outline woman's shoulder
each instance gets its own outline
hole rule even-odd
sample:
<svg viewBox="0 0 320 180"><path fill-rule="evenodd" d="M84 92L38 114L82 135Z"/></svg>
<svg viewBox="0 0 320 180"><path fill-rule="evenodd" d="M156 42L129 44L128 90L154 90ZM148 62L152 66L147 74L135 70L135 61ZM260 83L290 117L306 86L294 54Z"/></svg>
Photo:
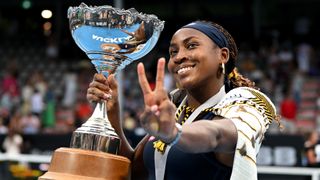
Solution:
<svg viewBox="0 0 320 180"><path fill-rule="evenodd" d="M248 87L238 87L231 90L223 97L222 101L233 100L252 100L261 105L264 105L261 103L265 103L267 105L272 106L269 108L275 109L275 107L272 101L262 92L256 89Z"/></svg>
<svg viewBox="0 0 320 180"><path fill-rule="evenodd" d="M216 108L219 108L228 109L235 106L244 107L244 106L249 107L252 109L255 109L260 112L267 116L269 120L275 119L277 115L276 110L276 109L273 103L265 94L260 91L253 88L247 87L238 87L229 91L216 106Z"/></svg>
<svg viewBox="0 0 320 180"><path fill-rule="evenodd" d="M270 99L262 92L256 89L249 87L237 87L229 91L226 95L232 95L230 94L236 95L234 94L239 94L243 97L261 96L262 96L268 100L270 101Z"/></svg>

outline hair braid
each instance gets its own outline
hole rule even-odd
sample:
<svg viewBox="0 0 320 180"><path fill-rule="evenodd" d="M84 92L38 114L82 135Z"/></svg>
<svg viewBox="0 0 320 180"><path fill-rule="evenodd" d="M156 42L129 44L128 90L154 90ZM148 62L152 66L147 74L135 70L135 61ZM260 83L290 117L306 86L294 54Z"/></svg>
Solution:
<svg viewBox="0 0 320 180"><path fill-rule="evenodd" d="M237 60L238 56L238 49L236 44L233 38L230 33L221 26L218 24L211 22L206 22L208 23L215 27L221 32L224 34L227 39L228 43L228 47L230 54L230 58L228 62L226 64L225 70L226 74L226 78L229 80L227 82L232 90L234 88L237 87L249 87L253 88L258 89L255 85L255 83L249 79L240 74L235 66L235 61Z"/></svg>
<svg viewBox="0 0 320 180"><path fill-rule="evenodd" d="M236 87L250 87L255 89L259 89L259 88L255 86L255 82L254 82L240 74L235 66L235 62L238 57L238 50L235 42L233 38L229 33L227 30L226 30L221 26L215 23L211 22L210 24L217 28L220 31L224 34L227 39L228 43L228 48L230 52L230 58L225 67L227 68L225 69L226 75L226 82L230 89L232 89ZM285 128L284 127L281 122L281 117L278 115L276 115L275 119L281 131Z"/></svg>

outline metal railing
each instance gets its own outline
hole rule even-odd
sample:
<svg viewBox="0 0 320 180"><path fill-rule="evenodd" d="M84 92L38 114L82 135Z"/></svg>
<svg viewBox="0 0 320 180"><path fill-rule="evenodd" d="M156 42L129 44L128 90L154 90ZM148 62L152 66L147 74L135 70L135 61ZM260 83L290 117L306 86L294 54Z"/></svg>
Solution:
<svg viewBox="0 0 320 180"><path fill-rule="evenodd" d="M298 167L289 167L271 166L258 166L258 173L261 174L281 175L301 175L310 176L313 178L310 180L320 180L320 168L316 168Z"/></svg>
<svg viewBox="0 0 320 180"><path fill-rule="evenodd" d="M291 167L271 166L258 166L258 172L259 174L278 175L296 175L307 176L311 176L312 180L320 180L320 168L316 168L298 167ZM51 155L45 155L27 154L11 155L3 153L0 153L0 161L13 161L22 162L43 163L50 163L51 159Z"/></svg>
<svg viewBox="0 0 320 180"><path fill-rule="evenodd" d="M21 154L13 155L4 153L0 153L0 161L12 161L23 162L40 163L50 163L51 159L51 155L46 155L28 154Z"/></svg>

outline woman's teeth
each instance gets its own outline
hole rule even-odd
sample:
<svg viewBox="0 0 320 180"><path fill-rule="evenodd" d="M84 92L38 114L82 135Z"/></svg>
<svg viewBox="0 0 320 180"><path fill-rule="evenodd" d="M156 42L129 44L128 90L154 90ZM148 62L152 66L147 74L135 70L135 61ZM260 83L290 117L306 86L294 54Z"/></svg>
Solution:
<svg viewBox="0 0 320 180"><path fill-rule="evenodd" d="M194 67L184 67L186 68L182 68L177 71L178 74L181 74L186 72L192 69Z"/></svg>

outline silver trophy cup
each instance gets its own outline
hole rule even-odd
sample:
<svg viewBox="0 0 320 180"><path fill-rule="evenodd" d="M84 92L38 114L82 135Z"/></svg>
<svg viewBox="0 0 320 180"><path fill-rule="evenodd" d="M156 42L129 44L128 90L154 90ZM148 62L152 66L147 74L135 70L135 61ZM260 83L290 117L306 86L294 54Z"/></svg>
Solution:
<svg viewBox="0 0 320 180"><path fill-rule="evenodd" d="M69 23L72 36L76 43L87 55L95 67L97 71L105 76L115 73L134 61L144 56L151 51L157 42L164 25L164 21L159 20L155 15L150 15L139 13L133 8L126 10L106 6L90 7L83 3L79 7L70 7L68 10ZM70 147L89 150L106 152L108 153L117 154L120 143L120 139L111 125L106 112L106 101L98 103L91 117L80 127L73 133Z"/></svg>

